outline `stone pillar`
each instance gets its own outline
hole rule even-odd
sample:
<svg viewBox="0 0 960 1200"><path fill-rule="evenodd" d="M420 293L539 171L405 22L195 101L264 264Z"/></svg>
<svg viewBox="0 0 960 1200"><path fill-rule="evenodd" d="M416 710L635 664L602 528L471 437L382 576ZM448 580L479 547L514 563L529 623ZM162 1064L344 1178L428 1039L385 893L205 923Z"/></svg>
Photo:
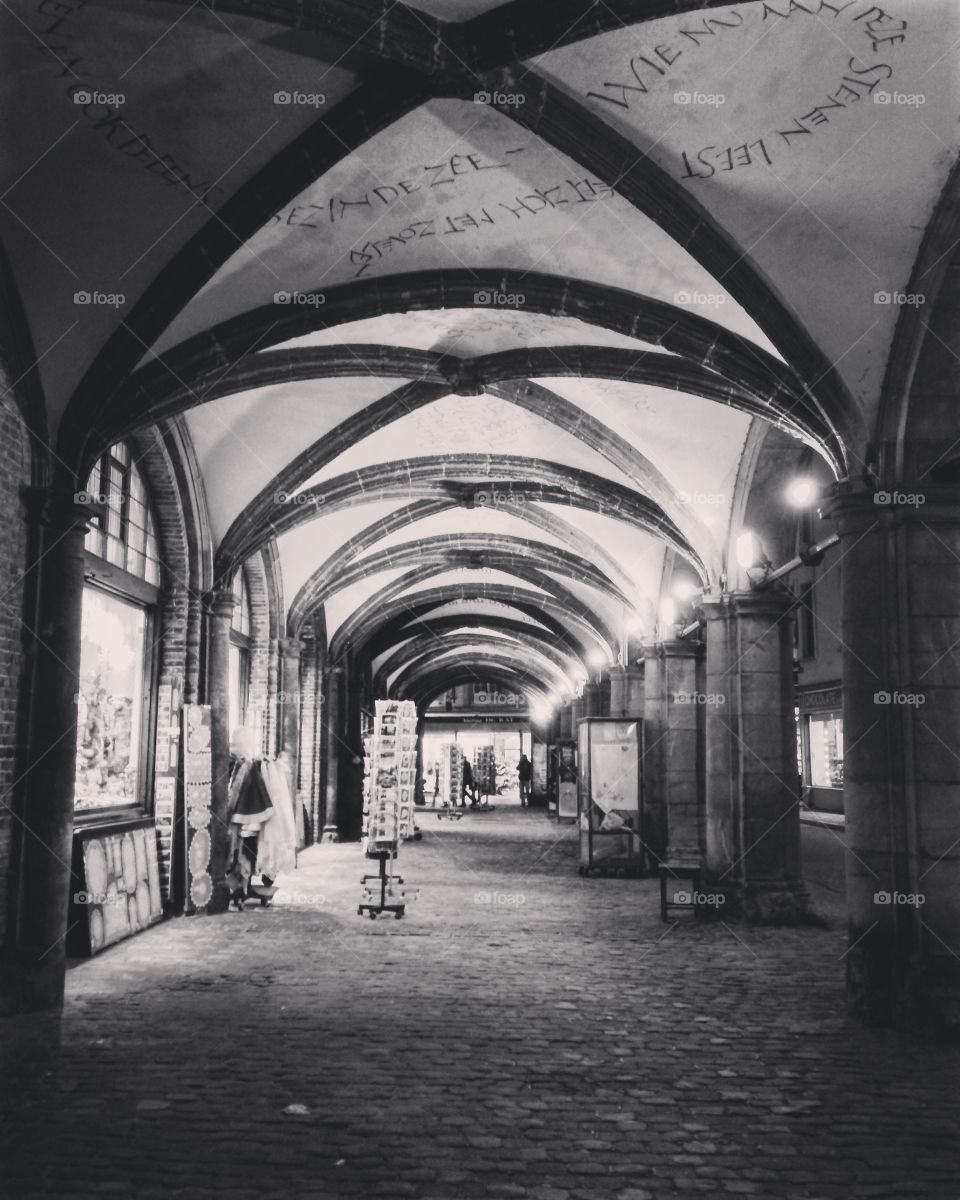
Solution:
<svg viewBox="0 0 960 1200"><path fill-rule="evenodd" d="M213 894L204 912L212 914L226 911L229 904L229 888L225 881L229 846L229 828L226 815L228 802L230 763L229 692L229 664L230 634L233 612L238 597L228 588L213 591L207 595L208 647L206 680L206 702L211 707L211 745L212 807L210 873L213 880Z"/></svg>
<svg viewBox="0 0 960 1200"><path fill-rule="evenodd" d="M583 692L581 717L595 717L601 715L601 685L596 682L589 682L584 685Z"/></svg>
<svg viewBox="0 0 960 1200"><path fill-rule="evenodd" d="M619 718L634 717L644 717L644 686L643 666L636 664L631 664L625 667L616 666L610 667L610 716Z"/></svg>
<svg viewBox="0 0 960 1200"><path fill-rule="evenodd" d="M298 773L300 733L300 656L302 644L299 638L287 637L278 640L279 668L279 718L280 740L279 759L286 770L295 806L296 831L298 848L302 848L304 843L304 821L298 786Z"/></svg>
<svg viewBox="0 0 960 1200"><path fill-rule="evenodd" d="M558 740L569 741L575 737L574 709L574 702L570 702L558 711L557 736Z"/></svg>
<svg viewBox="0 0 960 1200"><path fill-rule="evenodd" d="M12 914L4 960L0 965L0 1012L58 1010L62 1004L65 969L65 944L70 893L78 887L71 869L77 734L77 713L84 562L84 538L90 509L75 502L72 491L30 490L31 519L40 527L38 565L36 626L30 652L33 658L25 765L16 802L18 818L11 867Z"/></svg>
<svg viewBox="0 0 960 1200"><path fill-rule="evenodd" d="M806 911L806 896L801 879L799 805L800 786L797 761L792 658L792 598L786 593L771 590L732 593L704 598L703 612L706 622L706 657L704 711L706 727L706 866L713 883L728 894L748 920L773 923L797 921Z"/></svg>
<svg viewBox="0 0 960 1200"><path fill-rule="evenodd" d="M305 840L313 842L318 840L319 832L316 827L314 808L314 774L316 721L317 649L314 636L304 633L303 652L301 660L301 713L298 762L298 785L300 809L309 820L309 829Z"/></svg>
<svg viewBox="0 0 960 1200"><path fill-rule="evenodd" d="M960 734L960 613L956 599L960 582L960 506L955 489L941 491L919 484L898 494L923 496L923 503L876 503L874 489L840 485L824 510L835 519L841 540L844 745L849 950L846 959L848 998L851 1010L872 1023L895 1025L915 1033L956 1039L960 1033L960 806Z"/></svg>
<svg viewBox="0 0 960 1200"><path fill-rule="evenodd" d="M344 671L342 667L334 667L327 670L324 683L323 732L326 755L326 797L324 823L321 838L322 842L339 842L338 811L339 769L341 705Z"/></svg>
<svg viewBox="0 0 960 1200"><path fill-rule="evenodd" d="M667 844L667 770L665 754L666 723L667 717L664 680L665 668L659 642L644 644L644 744L642 764L643 777L642 796L643 822L643 839L652 867L666 858Z"/></svg>
<svg viewBox="0 0 960 1200"><path fill-rule="evenodd" d="M698 665L703 653L703 643L693 637L663 642L660 647L665 713L662 756L665 768L665 794L667 818L667 860L673 862L702 862L704 825L703 797L700 785L701 724L706 698L699 693L697 685Z"/></svg>

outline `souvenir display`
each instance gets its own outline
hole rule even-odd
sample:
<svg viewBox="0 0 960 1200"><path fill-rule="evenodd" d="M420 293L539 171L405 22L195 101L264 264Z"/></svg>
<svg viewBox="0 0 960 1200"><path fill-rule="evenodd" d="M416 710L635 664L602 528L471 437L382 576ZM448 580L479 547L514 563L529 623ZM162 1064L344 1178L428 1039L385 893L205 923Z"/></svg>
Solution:
<svg viewBox="0 0 960 1200"><path fill-rule="evenodd" d="M497 763L494 745L480 746L476 751L473 764L473 777L475 792L480 796L497 795Z"/></svg>
<svg viewBox="0 0 960 1200"><path fill-rule="evenodd" d="M440 766L441 775L440 780L440 797L443 804L452 807L460 804L463 792L463 755L458 745L454 744L447 744L443 749Z"/></svg>
<svg viewBox="0 0 960 1200"><path fill-rule="evenodd" d="M211 708L207 705L185 705L183 709L183 734L184 750L183 765L186 826L184 844L185 856L186 908L188 912L205 907L212 895L212 879L209 873L210 824L212 817Z"/></svg>
<svg viewBox="0 0 960 1200"><path fill-rule="evenodd" d="M363 893L358 912L374 918L379 912L392 911L398 919L403 915L405 894L401 889L403 881L387 867L396 858L399 841L413 839L415 835L414 802L416 772L417 720L416 705L411 701L392 701L378 700L376 704L373 730L364 738L364 852L367 857L380 860L379 875L362 877Z"/></svg>

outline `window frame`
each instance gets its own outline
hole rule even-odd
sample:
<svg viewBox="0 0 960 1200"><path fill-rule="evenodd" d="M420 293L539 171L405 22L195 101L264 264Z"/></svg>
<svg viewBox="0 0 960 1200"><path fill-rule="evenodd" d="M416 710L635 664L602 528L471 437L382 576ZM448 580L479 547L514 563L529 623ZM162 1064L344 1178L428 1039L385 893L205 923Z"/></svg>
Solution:
<svg viewBox="0 0 960 1200"><path fill-rule="evenodd" d="M144 652L141 663L140 683L141 691L140 740L141 753L137 768L136 797L133 801L77 810L74 802L73 819L76 827L113 823L152 816L154 808L153 790L159 673L159 647L156 635L159 621L158 605L145 602L141 596L132 594L124 587L110 586L108 581L86 570L83 588L101 592L141 610L144 615ZM105 562L90 555L95 563ZM130 579L137 578L123 572Z"/></svg>
<svg viewBox="0 0 960 1200"><path fill-rule="evenodd" d="M250 686L252 659L252 608L250 603L249 590L241 567L234 577L232 585L235 589L239 579L239 590L234 592L238 599L231 622L229 638L231 650L238 650L240 663L239 680L240 693L238 700L239 727L245 726L250 714ZM249 632L244 632L234 625L234 619L244 611L244 605L247 613L247 625ZM228 696L228 708L232 709L231 697ZM233 728L229 733L232 737Z"/></svg>
<svg viewBox="0 0 960 1200"><path fill-rule="evenodd" d="M115 465L123 471L120 516L120 537L116 539L123 547L123 565L113 562L107 555L111 539L108 529L109 502L94 505L99 524L91 524L84 542L84 595L89 587L141 610L144 618L144 649L140 673L141 703L139 739L140 752L137 770L135 797L133 801L77 810L74 792L73 820L76 827L90 827L152 817L154 810L154 780L160 673L159 632L162 618L161 607L163 573L157 520L148 481L137 466L133 449L129 443L121 442L110 446L100 455L88 478L88 485L103 495L105 464ZM131 549L128 535L130 526L131 480L134 470L140 479L145 515L143 550L132 550L143 557L145 576L127 570ZM150 537L154 543L157 583L146 577ZM98 533L98 553L86 544L90 531ZM127 462L116 456L117 446L123 446Z"/></svg>

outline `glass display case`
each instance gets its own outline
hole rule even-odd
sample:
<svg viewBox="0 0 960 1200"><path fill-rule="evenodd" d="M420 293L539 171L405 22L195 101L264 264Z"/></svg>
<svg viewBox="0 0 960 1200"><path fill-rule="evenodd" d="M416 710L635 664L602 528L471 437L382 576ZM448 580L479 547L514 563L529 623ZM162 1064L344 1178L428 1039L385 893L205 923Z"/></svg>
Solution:
<svg viewBox="0 0 960 1200"><path fill-rule="evenodd" d="M642 721L601 718L585 718L578 723L578 814L580 837L580 873L621 874L639 875L645 871L646 859L642 834Z"/></svg>

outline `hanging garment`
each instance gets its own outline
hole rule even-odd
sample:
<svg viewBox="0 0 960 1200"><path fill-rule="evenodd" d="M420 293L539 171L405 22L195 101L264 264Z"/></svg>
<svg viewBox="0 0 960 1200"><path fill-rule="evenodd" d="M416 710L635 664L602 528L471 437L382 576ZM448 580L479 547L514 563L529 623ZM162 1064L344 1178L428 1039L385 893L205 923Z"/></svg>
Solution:
<svg viewBox="0 0 960 1200"><path fill-rule="evenodd" d="M258 827L271 819L274 814L270 793L263 776L262 763L252 762L250 771L246 773L239 789L236 802L229 820L243 827L244 832L255 832Z"/></svg>
<svg viewBox="0 0 960 1200"><path fill-rule="evenodd" d="M225 878L231 894L231 900L239 907L250 892L253 874L263 870L259 863L259 843L262 829L270 824L275 813L259 762L241 759L232 770L229 788L227 810L229 826L228 868Z"/></svg>
<svg viewBox="0 0 960 1200"><path fill-rule="evenodd" d="M287 771L279 761L262 763L263 775L276 818L264 825L261 835L259 851L259 870L274 879L282 871L294 869L296 865L296 825L293 795Z"/></svg>

